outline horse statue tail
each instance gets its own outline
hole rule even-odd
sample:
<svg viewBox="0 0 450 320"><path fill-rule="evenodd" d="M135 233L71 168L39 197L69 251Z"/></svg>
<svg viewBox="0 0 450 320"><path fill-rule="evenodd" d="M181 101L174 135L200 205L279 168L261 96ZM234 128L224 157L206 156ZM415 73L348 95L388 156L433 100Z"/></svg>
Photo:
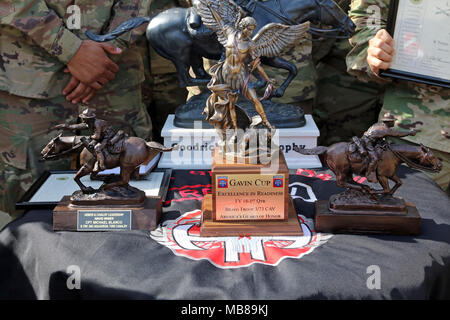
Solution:
<svg viewBox="0 0 450 320"><path fill-rule="evenodd" d="M160 152L169 152L177 149L177 145L176 145L172 147L166 147L163 145L159 143L154 141L149 141L151 142L146 141L146 145L151 149L156 150Z"/></svg>
<svg viewBox="0 0 450 320"><path fill-rule="evenodd" d="M318 155L326 153L328 149L328 147L320 146L310 149L301 149L297 147L299 146L295 146L293 147L294 151L295 151L303 155Z"/></svg>
<svg viewBox="0 0 450 320"><path fill-rule="evenodd" d="M101 35L97 35L88 30L85 34L88 38L97 42L103 42L113 40L125 33L133 29L138 27L144 23L150 22L154 18L153 17L139 17L128 20L122 23L116 28L108 34Z"/></svg>

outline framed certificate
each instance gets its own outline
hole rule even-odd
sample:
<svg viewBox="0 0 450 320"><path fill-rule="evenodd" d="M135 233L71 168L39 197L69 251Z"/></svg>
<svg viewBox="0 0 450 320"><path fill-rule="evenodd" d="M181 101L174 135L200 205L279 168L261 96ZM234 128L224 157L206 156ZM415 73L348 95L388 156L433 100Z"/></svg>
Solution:
<svg viewBox="0 0 450 320"><path fill-rule="evenodd" d="M31 187L19 201L16 205L17 209L31 210L32 209L53 209L64 196L71 195L80 188L73 179L74 176L77 171L46 171ZM147 175L138 180L131 180L128 184L145 192L147 197L160 197L164 202L167 193L172 173L172 169L161 169L157 168ZM103 182L98 180L91 180L89 176L85 176L80 179L86 186L90 186L96 189L100 187Z"/></svg>
<svg viewBox="0 0 450 320"><path fill-rule="evenodd" d="M450 88L450 0L391 0L390 7L387 30L395 40L395 48L396 52L393 63L390 69L380 72L380 75L390 77L444 87Z"/></svg>

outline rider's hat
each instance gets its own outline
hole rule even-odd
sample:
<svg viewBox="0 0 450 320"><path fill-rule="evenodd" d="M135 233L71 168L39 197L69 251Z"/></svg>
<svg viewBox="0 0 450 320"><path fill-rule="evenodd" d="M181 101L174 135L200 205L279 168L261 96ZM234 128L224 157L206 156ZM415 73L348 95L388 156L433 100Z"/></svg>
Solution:
<svg viewBox="0 0 450 320"><path fill-rule="evenodd" d="M87 109L84 110L79 116L80 118L85 119L92 119L96 117L96 116L92 109L87 108Z"/></svg>
<svg viewBox="0 0 450 320"><path fill-rule="evenodd" d="M386 122L395 122L396 120L396 119L392 114L388 112L389 113L385 113L383 117L382 116L381 121Z"/></svg>

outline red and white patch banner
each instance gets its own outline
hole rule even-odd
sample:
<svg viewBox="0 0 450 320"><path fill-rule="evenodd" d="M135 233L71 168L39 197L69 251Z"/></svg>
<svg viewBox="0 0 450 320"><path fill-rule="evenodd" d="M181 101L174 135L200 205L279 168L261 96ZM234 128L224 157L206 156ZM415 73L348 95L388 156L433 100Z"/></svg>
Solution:
<svg viewBox="0 0 450 320"><path fill-rule="evenodd" d="M196 260L207 260L217 267L222 268L233 268L246 267L256 263L274 266L278 265L283 259L289 258L298 259L310 253L316 248L328 240L331 236L315 232L312 220L299 215L299 221L303 230L303 236L266 236L244 237L200 237L200 230L201 210L196 210L184 214L176 219L163 222L158 228L150 233L151 238L172 250L173 254Z"/></svg>

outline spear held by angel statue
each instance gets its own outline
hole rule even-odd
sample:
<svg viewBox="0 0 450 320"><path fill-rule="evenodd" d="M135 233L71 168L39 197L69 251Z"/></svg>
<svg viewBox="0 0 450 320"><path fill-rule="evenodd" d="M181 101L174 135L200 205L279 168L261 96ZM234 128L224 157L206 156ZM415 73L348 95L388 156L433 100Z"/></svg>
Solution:
<svg viewBox="0 0 450 320"><path fill-rule="evenodd" d="M260 56L276 57L299 42L305 35L309 28L310 22L290 26L277 23L270 23L265 26L252 38L257 22L253 17L245 17L245 12L235 3L231 0L220 1L200 0L195 3L204 25L216 32L218 40L225 48L225 59L221 61L210 69L212 78L208 86L212 94L208 99L204 113L207 115L207 120L221 130L230 129L238 130L238 120L236 114L235 104L240 94L252 103L260 117L263 125L271 131L275 130L268 120L261 101L269 97L274 85L274 80L269 78L260 64ZM249 85L253 72L257 72L269 83L263 98L259 99L254 88Z"/></svg>

